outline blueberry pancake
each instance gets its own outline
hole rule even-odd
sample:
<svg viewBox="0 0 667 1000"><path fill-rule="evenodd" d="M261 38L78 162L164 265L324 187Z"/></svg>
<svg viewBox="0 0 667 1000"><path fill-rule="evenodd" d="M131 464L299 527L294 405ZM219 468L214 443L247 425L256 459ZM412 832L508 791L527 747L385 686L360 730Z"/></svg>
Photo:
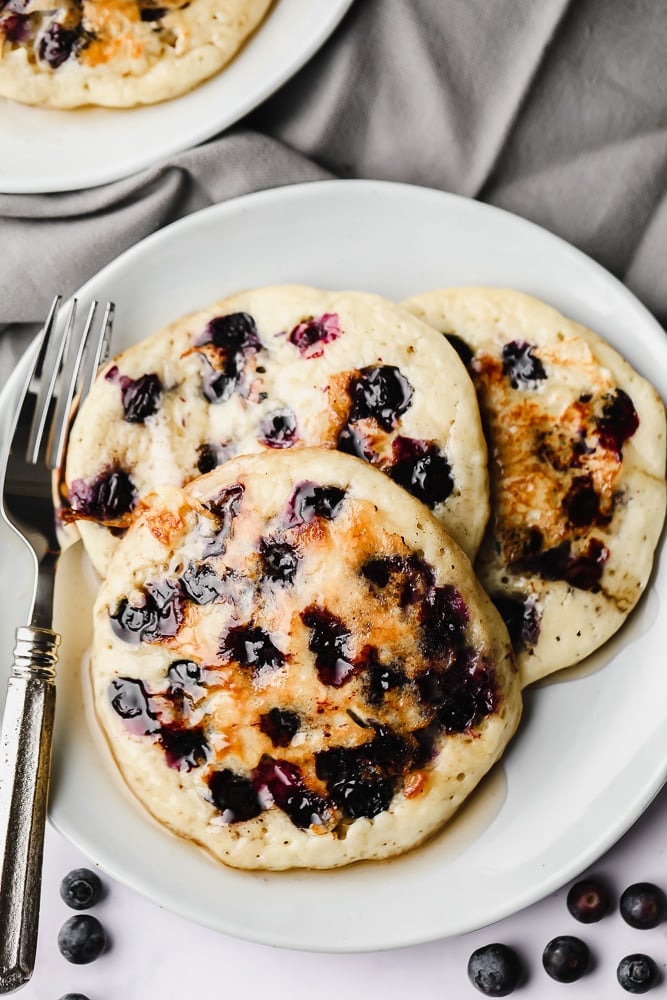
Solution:
<svg viewBox="0 0 667 1000"><path fill-rule="evenodd" d="M154 494L117 549L95 605L92 672L96 710L121 771L136 796L158 820L232 866L246 868L323 868L402 853L439 829L503 752L517 725L521 706L519 676L505 625L473 574L469 560L428 510L401 487L360 459L323 448L241 455L183 488L167 487Z"/></svg>
<svg viewBox="0 0 667 1000"><path fill-rule="evenodd" d="M131 348L106 365L83 406L71 437L66 468L68 516L77 519L91 559L102 576L119 535L140 508L142 496L160 485L182 485L238 454L316 446L350 452L378 467L429 507L471 557L476 553L489 514L486 448L473 386L457 354L437 332L388 300L359 292L329 292L298 286L279 286L240 293L183 318Z"/></svg>
<svg viewBox="0 0 667 1000"><path fill-rule="evenodd" d="M477 573L507 622L525 684L577 662L601 645L620 627L646 587L665 514L665 412L654 388L597 335L534 298L511 290L466 288L436 291L412 298L404 305L444 334L457 347L470 372L476 388L492 461L490 469L492 517L476 563Z"/></svg>
<svg viewBox="0 0 667 1000"><path fill-rule="evenodd" d="M264 17L272 0L121 0L61 0L53 6L41 0L0 0L0 95L26 103L62 108L96 105L119 108L154 103L180 95L219 71L235 54Z"/></svg>

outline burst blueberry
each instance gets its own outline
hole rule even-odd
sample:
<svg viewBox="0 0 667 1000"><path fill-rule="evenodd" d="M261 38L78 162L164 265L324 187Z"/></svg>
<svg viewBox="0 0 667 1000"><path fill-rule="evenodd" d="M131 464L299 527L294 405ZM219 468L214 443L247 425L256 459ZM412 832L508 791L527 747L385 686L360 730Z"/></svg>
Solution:
<svg viewBox="0 0 667 1000"><path fill-rule="evenodd" d="M222 814L223 821L231 823L247 821L259 815L262 811L262 806L259 800L258 794L250 778L227 769L212 772L208 779L208 783L213 803Z"/></svg>
<svg viewBox="0 0 667 1000"><path fill-rule="evenodd" d="M352 404L349 420L353 422L371 417L386 431L392 430L411 404L414 391L408 380L400 371L398 367L390 365L364 367L351 381L349 388Z"/></svg>
<svg viewBox="0 0 667 1000"><path fill-rule="evenodd" d="M60 895L63 900L70 908L78 910L86 910L98 903L103 893L103 886L98 874L84 867L70 871L62 880L60 886Z"/></svg>
<svg viewBox="0 0 667 1000"><path fill-rule="evenodd" d="M536 389L539 382L545 380L547 376L541 361L534 353L535 347L523 341L514 341L504 345L502 351L503 373L509 377L512 387L516 389Z"/></svg>

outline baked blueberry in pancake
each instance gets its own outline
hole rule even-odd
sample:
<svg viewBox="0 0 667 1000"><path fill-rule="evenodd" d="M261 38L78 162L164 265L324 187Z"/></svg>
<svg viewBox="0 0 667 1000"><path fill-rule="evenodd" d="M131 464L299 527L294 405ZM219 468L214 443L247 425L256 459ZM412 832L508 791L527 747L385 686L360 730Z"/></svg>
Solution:
<svg viewBox="0 0 667 1000"><path fill-rule="evenodd" d="M128 0L61 0L52 6L42 0L0 0L0 95L28 104L60 108L73 108L88 105L122 108L142 104L151 104L180 95L218 72L237 52L266 15L271 0Z"/></svg>
<svg viewBox="0 0 667 1000"><path fill-rule="evenodd" d="M379 468L433 511L471 558L476 553L488 516L488 482L486 448L473 386L458 355L438 333L386 298L358 292L329 292L298 286L284 286L245 291L182 319L125 351L103 368L74 425L66 465L66 514L78 521L89 554L102 576L119 535L140 509L142 496L161 485L182 485L238 454L318 446L350 453Z"/></svg>
<svg viewBox="0 0 667 1000"><path fill-rule="evenodd" d="M414 297L404 305L445 334L466 363L476 388L489 447L492 515L475 567L504 618L514 641L524 684L581 660L608 639L620 627L646 587L665 514L665 409L654 388L599 336L533 298L511 290L466 288L435 291Z"/></svg>
<svg viewBox="0 0 667 1000"><path fill-rule="evenodd" d="M517 727L521 708L519 677L506 628L463 553L424 505L369 464L331 449L270 450L233 459L183 488L165 487L150 497L114 554L95 605L92 673L96 710L120 770L136 796L158 820L234 867L249 868L331 867L405 852L440 828L499 757Z"/></svg>

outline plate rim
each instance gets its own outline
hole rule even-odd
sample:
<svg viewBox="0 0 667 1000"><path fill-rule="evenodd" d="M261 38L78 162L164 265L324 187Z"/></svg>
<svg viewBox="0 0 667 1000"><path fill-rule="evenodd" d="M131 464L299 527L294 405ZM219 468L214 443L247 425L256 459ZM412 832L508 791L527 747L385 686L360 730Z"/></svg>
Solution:
<svg viewBox="0 0 667 1000"><path fill-rule="evenodd" d="M398 939L355 946L349 943L343 946L296 942L293 934L254 934L246 927L240 930L227 922L214 925L196 912L195 904L182 899L176 906L172 895L162 887L143 883L106 858L99 864L113 877L161 905L195 922L256 942L309 951L362 952L404 947L474 930L503 918L541 899L581 872L612 846L639 818L662 788L667 778L667 759L642 785L642 793L636 796L633 809L624 812L616 825L599 836L567 866L562 866L518 899L486 910L483 921L472 920L455 931L434 930L431 936L418 935L410 938L403 930ZM135 255L148 254L163 241L169 243L176 233L201 225L202 216L217 217L255 207L281 199L319 197L320 191L336 188L346 192L355 189L360 192L399 190L404 194L447 201L466 206L466 210L497 213L529 232L536 231L587 267L593 267L607 282L611 281L654 332L664 338L664 331L654 316L626 286L583 252L538 225L504 210L455 195L414 185L385 181L359 180L324 180L285 186L248 194L201 210L175 222L152 234L122 253L81 286L77 294L84 296L89 285L106 281L115 269L130 266ZM56 815L51 814L50 819L56 829L91 857L97 857L96 847L83 835L78 835ZM20 372L32 348L30 347L0 393L0 413L12 391L13 382L21 378Z"/></svg>

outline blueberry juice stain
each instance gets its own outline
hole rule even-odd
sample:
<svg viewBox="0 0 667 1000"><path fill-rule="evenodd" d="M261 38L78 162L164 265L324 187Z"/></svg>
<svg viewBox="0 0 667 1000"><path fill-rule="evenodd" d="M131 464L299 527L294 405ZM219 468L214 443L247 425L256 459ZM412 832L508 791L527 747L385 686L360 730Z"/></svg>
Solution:
<svg viewBox="0 0 667 1000"><path fill-rule="evenodd" d="M205 397L210 403L214 404L226 401L238 387L242 379L246 361L249 355L258 352L262 348L254 318L246 313L240 312L212 318L194 344L196 348L210 348L210 353L202 353L204 368L202 380L202 390Z"/></svg>
<svg viewBox="0 0 667 1000"><path fill-rule="evenodd" d="M327 520L333 520L340 512L347 493L344 489L334 486L324 486L308 481L298 485L288 502L286 516L287 526L294 527L309 523L317 517Z"/></svg>
<svg viewBox="0 0 667 1000"><path fill-rule="evenodd" d="M341 332L338 315L331 313L316 317L310 317L302 321L291 330L287 337L288 342L298 350L302 358L307 359L317 358L323 355L325 345L341 337Z"/></svg>
<svg viewBox="0 0 667 1000"><path fill-rule="evenodd" d="M75 479L69 487L68 501L73 513L80 516L92 518L104 522L120 519L132 510L137 500L137 492L129 474L119 467L107 467L92 479Z"/></svg>

